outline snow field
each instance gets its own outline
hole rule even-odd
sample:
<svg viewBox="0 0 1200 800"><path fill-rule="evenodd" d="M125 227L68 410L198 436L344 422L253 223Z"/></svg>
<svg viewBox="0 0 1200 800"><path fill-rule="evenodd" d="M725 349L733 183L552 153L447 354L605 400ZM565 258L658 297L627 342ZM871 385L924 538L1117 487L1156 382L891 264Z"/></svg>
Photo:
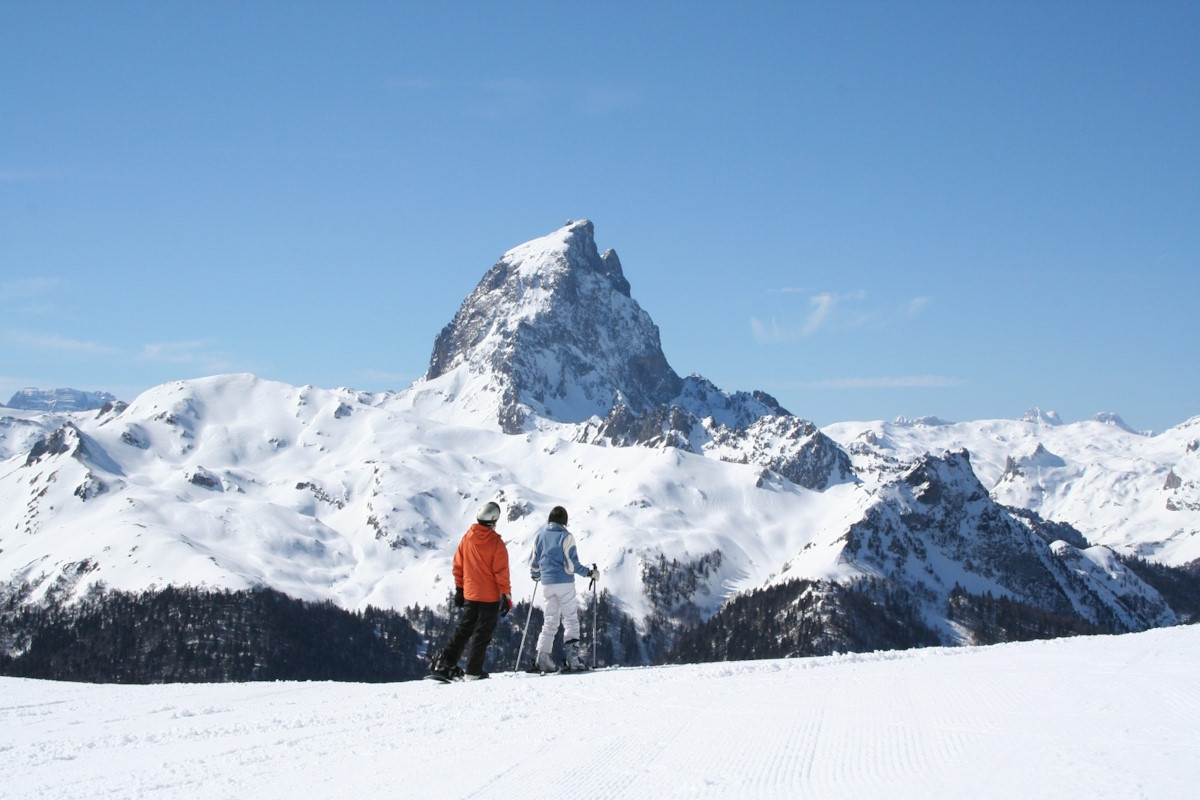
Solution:
<svg viewBox="0 0 1200 800"><path fill-rule="evenodd" d="M426 681L381 685L314 683L106 686L0 679L0 796L7 798L81 797L256 798L403 796L413 798L667 797L1112 798L1192 796L1200 769L1200 628L1191 625L1117 637L1091 637L989 647L616 670L564 677L498 673L491 681L444 686Z"/></svg>

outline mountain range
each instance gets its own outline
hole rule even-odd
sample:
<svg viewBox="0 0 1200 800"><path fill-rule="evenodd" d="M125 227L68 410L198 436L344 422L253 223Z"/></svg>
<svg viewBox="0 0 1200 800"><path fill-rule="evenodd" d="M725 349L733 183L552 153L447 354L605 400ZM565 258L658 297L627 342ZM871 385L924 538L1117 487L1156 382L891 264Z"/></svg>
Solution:
<svg viewBox="0 0 1200 800"><path fill-rule="evenodd" d="M1131 430L1113 413L1072 424L1034 408L1020 419L953 423L937 419L846 422L819 428L760 391L727 392L697 374L681 377L666 361L655 324L635 300L617 254L597 249L592 222L581 219L503 254L435 339L427 373L405 391L377 393L285 385L242 373L166 383L124 403L108 397L98 410L5 408L0 414L0 572L29 602L75 598L104 589L141 590L184 584L221 590L268 586L294 597L355 609L443 603L449 591L452 552L479 504L495 499L504 511L499 528L513 557L514 595L527 600L534 586L522 564L551 506L566 505L583 560L600 565L602 586L634 622L711 620L735 597L798 581L829 598L831 589L871 582L898 590L937 640L952 645L976 640L949 611L960 594L998 598L1109 630L1138 630L1186 621L1192 614L1162 592L1137 560L1195 571L1200 564L1200 416L1152 437Z"/></svg>

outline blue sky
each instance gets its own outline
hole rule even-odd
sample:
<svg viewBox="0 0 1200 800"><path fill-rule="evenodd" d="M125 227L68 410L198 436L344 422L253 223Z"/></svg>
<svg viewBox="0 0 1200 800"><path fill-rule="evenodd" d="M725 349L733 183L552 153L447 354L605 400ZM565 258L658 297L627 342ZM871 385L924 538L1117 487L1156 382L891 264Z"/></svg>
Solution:
<svg viewBox="0 0 1200 800"><path fill-rule="evenodd" d="M436 334L503 251L583 216L594 221L598 246L617 250L636 298L659 325L667 360L682 374L698 372L727 390L765 389L793 412L819 423L933 414L953 420L1014 417L1037 405L1072 421L1115 410L1134 428L1162 430L1200 413L1196 310L1200 281L1200 3L882 3L24 3L0 2L0 401L25 386L108 390L125 399L162 382L238 370L289 383L374 390L404 388L424 372Z"/></svg>

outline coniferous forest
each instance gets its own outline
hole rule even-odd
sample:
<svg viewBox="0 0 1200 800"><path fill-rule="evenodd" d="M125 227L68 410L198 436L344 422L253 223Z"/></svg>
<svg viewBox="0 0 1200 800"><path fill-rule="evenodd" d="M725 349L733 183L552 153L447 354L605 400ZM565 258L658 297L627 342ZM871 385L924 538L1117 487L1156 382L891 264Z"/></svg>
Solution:
<svg viewBox="0 0 1200 800"><path fill-rule="evenodd" d="M403 681L423 677L460 618L449 596L436 607L412 606L401 611L372 608L351 612L328 602L306 602L267 588L238 591L175 587L132 593L93 587L71 603L53 591L39 603L30 603L31 587L25 584L0 585L0 674L32 678L123 683L204 682L274 680ZM914 597L905 588L877 579L862 579L845 584L796 580L730 597L710 618L701 620L694 599L704 576L720 565L719 554L708 554L695 563L648 562L644 577L653 610L640 627L609 592L580 592L580 628L585 660L601 667L798 657L934 646L947 642L925 622L923 610L930 599ZM957 586L948 597L946 613L962 642L981 644L1123 631L1115 619L1101 618L1097 623L1050 613L1003 596L973 595ZM498 623L485 668L498 672L529 667L543 621L541 609L524 598ZM1143 561L1121 559L1160 592L1184 623L1200 620L1200 575ZM555 638L555 656L562 654L562 631Z"/></svg>
<svg viewBox="0 0 1200 800"><path fill-rule="evenodd" d="M426 670L419 658L419 638L405 618L397 612L370 608L352 613L327 602L313 603L294 599L270 589L213 592L190 587L168 587L159 591L91 593L76 605L21 606L11 594L0 611L0 673L16 676L97 682L133 683L286 680L399 681L420 677Z"/></svg>

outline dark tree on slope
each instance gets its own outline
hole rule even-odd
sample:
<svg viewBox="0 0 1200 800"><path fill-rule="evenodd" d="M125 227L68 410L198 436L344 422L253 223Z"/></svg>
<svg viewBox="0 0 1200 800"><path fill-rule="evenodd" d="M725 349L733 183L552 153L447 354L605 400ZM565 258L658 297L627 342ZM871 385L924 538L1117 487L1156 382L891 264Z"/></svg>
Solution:
<svg viewBox="0 0 1200 800"><path fill-rule="evenodd" d="M670 662L681 663L772 658L812 654L810 644L818 639L824 624L817 610L816 583L798 580L753 591L734 597L712 618L681 633L668 658Z"/></svg>
<svg viewBox="0 0 1200 800"><path fill-rule="evenodd" d="M668 560L661 552L656 559L642 561L641 572L644 594L650 602L652 610L645 620L642 645L649 663L665 663L680 631L697 626L701 621L700 611L693 598L699 593L710 592L708 580L722 566L723 556L718 549L691 561L682 563L677 559Z"/></svg>
<svg viewBox="0 0 1200 800"><path fill-rule="evenodd" d="M970 632L973 644L984 645L1016 641L1028 641L1066 636L1121 632L1119 628L1098 626L1080 618L1053 613L1011 599L1005 596L995 597L989 593L982 595L970 594L957 584L950 594L947 605L947 619Z"/></svg>
<svg viewBox="0 0 1200 800"><path fill-rule="evenodd" d="M373 608L354 613L327 603L307 603L270 589L212 592L189 587L169 587L160 591L94 593L76 606L8 607L4 617L5 639L19 644L0 666L8 674L26 677L120 683L201 682L269 680L323 680L394 681L414 678L425 672L416 657L418 640L410 625L397 613Z"/></svg>
<svg viewBox="0 0 1200 800"><path fill-rule="evenodd" d="M849 585L796 580L733 597L714 617L682 633L668 660L681 663L827 655L836 652L862 652L939 645L939 636L923 622L920 606L906 590L877 580L860 580Z"/></svg>
<svg viewBox="0 0 1200 800"><path fill-rule="evenodd" d="M598 630L599 648L597 662L598 666L635 666L647 664L634 619L623 610L606 589L599 596ZM583 618L585 622L592 619L594 601L590 598L583 612Z"/></svg>
<svg viewBox="0 0 1200 800"><path fill-rule="evenodd" d="M1119 560L1145 582L1158 591L1168 605L1183 622L1195 624L1200 621L1200 570L1186 567L1182 568L1171 567L1137 558L1118 556Z"/></svg>
<svg viewBox="0 0 1200 800"><path fill-rule="evenodd" d="M906 587L892 584L884 579L857 579L848 585L833 584L831 596L831 609L827 626L827 640L832 652L869 652L879 650L897 650L941 645L941 637L925 623L922 603Z"/></svg>

